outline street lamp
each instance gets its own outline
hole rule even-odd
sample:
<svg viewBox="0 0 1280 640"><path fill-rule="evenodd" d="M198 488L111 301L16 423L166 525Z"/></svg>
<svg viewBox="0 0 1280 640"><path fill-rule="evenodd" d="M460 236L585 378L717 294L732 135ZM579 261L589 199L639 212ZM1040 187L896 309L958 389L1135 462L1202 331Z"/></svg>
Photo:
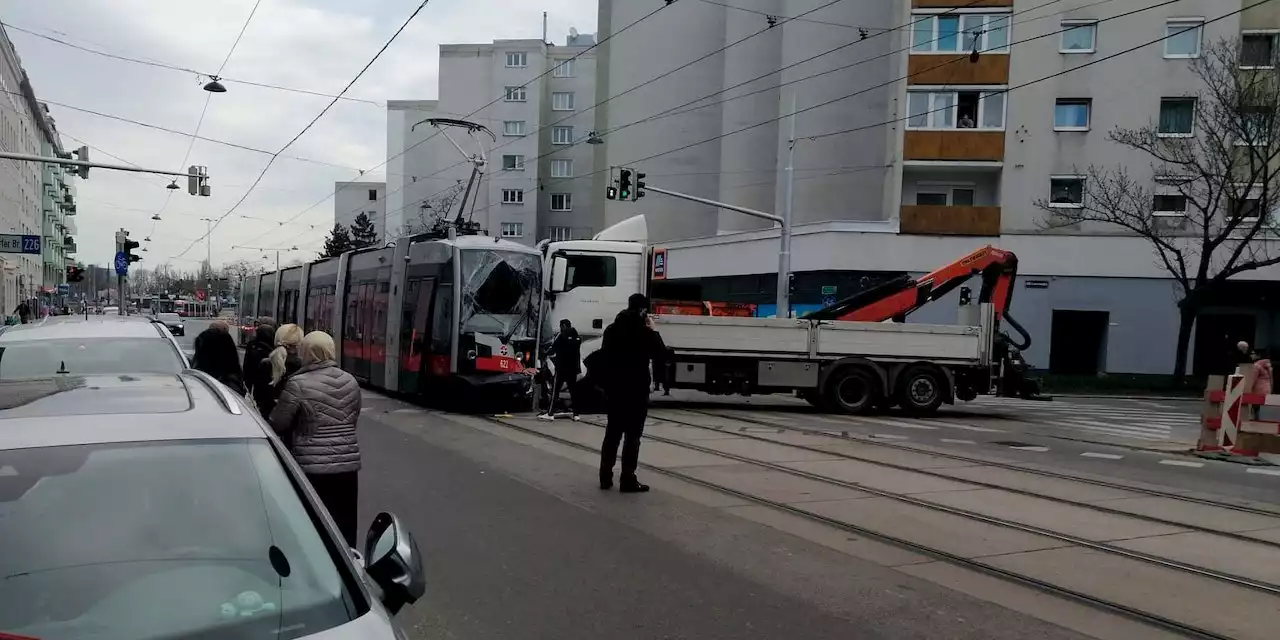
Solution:
<svg viewBox="0 0 1280 640"><path fill-rule="evenodd" d="M223 84L218 80L220 80L218 76L209 76L210 81L203 86L203 90L213 93L225 93L227 90Z"/></svg>

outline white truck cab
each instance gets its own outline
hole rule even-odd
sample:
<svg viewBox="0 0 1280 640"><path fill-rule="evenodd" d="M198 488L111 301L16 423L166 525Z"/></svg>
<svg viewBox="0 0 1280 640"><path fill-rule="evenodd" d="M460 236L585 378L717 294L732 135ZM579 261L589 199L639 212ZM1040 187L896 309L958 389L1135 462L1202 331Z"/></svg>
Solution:
<svg viewBox="0 0 1280 640"><path fill-rule="evenodd" d="M647 283L648 252L646 242L647 231L643 216L636 216L597 234L592 240L572 240L543 244L545 289L548 302L548 321L543 323L545 336L557 332L560 320L569 319L584 341L599 337L618 312L625 309L628 296L645 291Z"/></svg>

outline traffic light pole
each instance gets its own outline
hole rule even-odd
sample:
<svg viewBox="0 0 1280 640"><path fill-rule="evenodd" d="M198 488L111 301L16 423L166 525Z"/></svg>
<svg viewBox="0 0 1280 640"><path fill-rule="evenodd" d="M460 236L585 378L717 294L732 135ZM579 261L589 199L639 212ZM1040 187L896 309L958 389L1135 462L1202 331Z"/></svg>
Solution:
<svg viewBox="0 0 1280 640"><path fill-rule="evenodd" d="M780 216L775 214L699 197L647 185L644 190L744 214L778 223L781 227L781 249L779 262L777 298L777 318L790 317L789 295L791 238L792 234L789 197L786 215Z"/></svg>
<svg viewBox="0 0 1280 640"><path fill-rule="evenodd" d="M188 173L126 165L109 164L55 157L48 157L31 154L0 152L0 158L13 160L75 166L83 169L96 168L141 173L145 173L178 176L189 176ZM87 178L87 170L83 175Z"/></svg>

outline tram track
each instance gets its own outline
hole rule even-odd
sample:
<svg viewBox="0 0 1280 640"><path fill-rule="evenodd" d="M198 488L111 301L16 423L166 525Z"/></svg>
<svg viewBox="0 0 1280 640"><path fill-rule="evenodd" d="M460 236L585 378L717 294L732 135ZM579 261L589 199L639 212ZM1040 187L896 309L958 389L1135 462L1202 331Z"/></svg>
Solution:
<svg viewBox="0 0 1280 640"><path fill-rule="evenodd" d="M680 471L651 464L641 464L647 470L887 543L953 564L958 565L1190 637L1203 638L1229 638L1233 636L1114 601L1044 579L923 543L814 512L799 505L785 503ZM871 487L671 438L647 434L646 439L684 449L884 498L997 527L1007 528L1052 539L1068 545L1119 556L1131 560L1248 589L1274 597L1280 596L1280 586L1179 561L1148 554L1035 526L932 502L923 499ZM919 469L837 454L830 451L785 443L764 438L655 416L659 420L784 447L792 447L822 454L919 474ZM587 452L596 452L595 447L496 417L485 420L501 426ZM946 480L999 490L1010 490L1006 487L937 474ZM1113 515L1152 521L1139 515L1117 510ZM1063 500L1064 505L1089 508L1089 504ZM1170 525L1190 529L1186 524L1155 519ZM1213 535L1225 535L1218 531L1206 528L1201 532ZM1053 499L1031 492L1018 492L1038 498ZM600 422L584 420L587 424L603 428ZM925 456L929 452L907 449ZM974 464L988 464L974 458ZM1249 542L1266 543L1249 538Z"/></svg>

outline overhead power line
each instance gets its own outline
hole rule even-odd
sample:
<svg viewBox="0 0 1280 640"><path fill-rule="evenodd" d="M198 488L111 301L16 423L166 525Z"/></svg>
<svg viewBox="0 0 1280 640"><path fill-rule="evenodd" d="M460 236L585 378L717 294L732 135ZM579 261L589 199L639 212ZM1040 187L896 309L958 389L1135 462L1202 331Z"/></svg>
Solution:
<svg viewBox="0 0 1280 640"><path fill-rule="evenodd" d="M181 252L177 256L184 255L193 248L198 241L206 237L245 202L265 176L277 158L293 144L310 130L338 101L340 96L344 95L362 77L420 13L429 4L430 0L423 0L401 25L341 91L306 125L278 151L272 154L267 163L244 195L226 212L219 216L211 228L206 231L204 235Z"/></svg>
<svg viewBox="0 0 1280 640"><path fill-rule="evenodd" d="M41 33L31 29L0 21L0 25L6 28L87 53L134 64L180 72L206 77L218 76L220 81L288 92L319 97L335 98L332 94L267 83L220 76L221 70L216 73L201 72L195 69L179 65L116 54L82 45L60 38ZM341 96L342 100L364 103L385 108L385 103L361 98Z"/></svg>

